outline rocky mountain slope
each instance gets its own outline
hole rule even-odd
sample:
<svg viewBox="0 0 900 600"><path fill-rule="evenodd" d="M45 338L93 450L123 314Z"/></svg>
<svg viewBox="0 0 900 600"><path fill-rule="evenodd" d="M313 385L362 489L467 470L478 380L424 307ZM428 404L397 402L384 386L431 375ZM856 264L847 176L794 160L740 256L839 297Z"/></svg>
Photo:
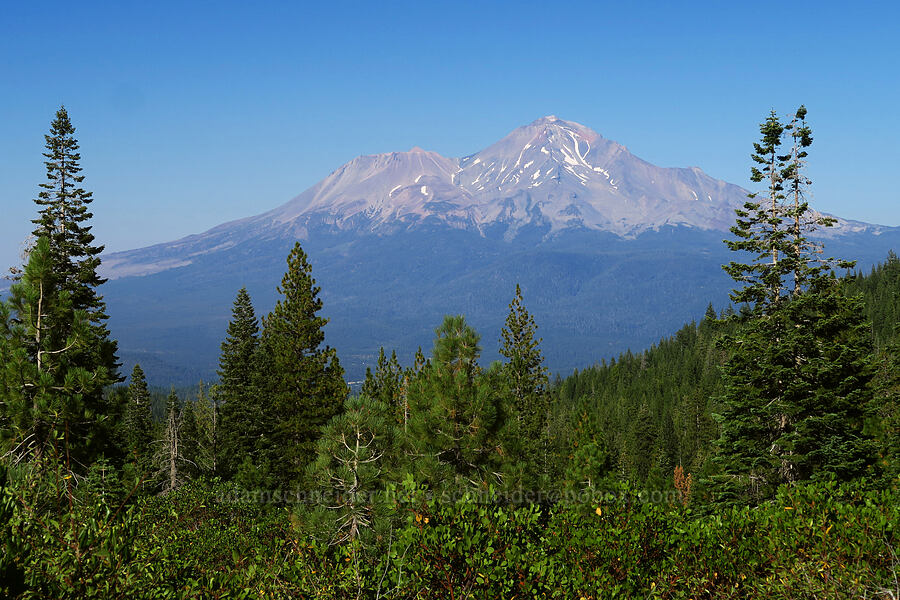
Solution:
<svg viewBox="0 0 900 600"><path fill-rule="evenodd" d="M210 378L236 290L247 285L262 312L271 308L289 248L299 239L309 254L325 300L328 342L337 348L352 380L360 377L382 344L408 356L420 345L430 349L432 330L446 313L464 313L483 331L486 358L496 358L496 339L516 282L522 283L528 306L539 320L549 367L560 372L585 365L628 348L641 349L700 313L710 300L724 306L730 282L718 266L730 258L722 242L747 191L709 176L696 168L661 168L639 159L622 146L579 124L549 116L519 128L488 148L464 158L449 158L417 148L410 151L357 157L281 207L172 242L104 256L103 273L112 280L106 287L113 328L127 363L138 361L159 377ZM827 232L829 251L867 263L882 259L900 236L897 229L840 219L837 227Z"/></svg>

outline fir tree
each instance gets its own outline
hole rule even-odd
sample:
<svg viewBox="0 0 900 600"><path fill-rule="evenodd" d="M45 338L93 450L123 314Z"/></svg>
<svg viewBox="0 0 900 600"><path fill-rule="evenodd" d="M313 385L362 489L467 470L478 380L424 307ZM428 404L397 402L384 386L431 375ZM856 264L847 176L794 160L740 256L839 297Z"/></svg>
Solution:
<svg viewBox="0 0 900 600"><path fill-rule="evenodd" d="M268 363L263 368L267 394L273 404L268 415L272 425L265 441L267 459L279 471L274 474L279 483L286 487L301 484L307 466L315 457L315 443L325 425L342 409L347 393L343 372L334 349L324 344L324 327L328 319L318 315L323 305L306 255L298 242L287 259L288 269L277 292L282 295L272 312L264 319L260 354Z"/></svg>
<svg viewBox="0 0 900 600"><path fill-rule="evenodd" d="M231 320L228 326L226 339L221 345L218 374L220 378L217 397L222 401L220 443L218 448L220 468L226 476L233 474L246 457L256 456L256 447L263 434L261 397L257 384L258 369L257 356L259 327L247 289L241 287L234 302Z"/></svg>
<svg viewBox="0 0 900 600"><path fill-rule="evenodd" d="M180 432L182 455L186 464L184 470L186 475L192 479L200 477L214 475L216 463L215 455L216 430L216 409L205 389L202 380L198 385L198 390L194 400L188 399L183 406L180 419Z"/></svg>
<svg viewBox="0 0 900 600"><path fill-rule="evenodd" d="M125 441L129 460L134 464L139 476L150 472L153 456L154 426L153 422L150 395L144 373L139 364L136 364L133 369L128 388L128 400L125 417Z"/></svg>
<svg viewBox="0 0 900 600"><path fill-rule="evenodd" d="M97 274L103 246L96 244L88 222L93 216L88 209L93 195L81 187L85 176L81 174L79 145L74 136L75 130L65 108L61 107L51 125L50 135L45 136L46 144L45 161L47 181L40 184L41 190L34 202L40 207L39 218L32 222L36 225L33 236L47 238L49 245L49 256L58 289L69 293L72 310L82 310L87 313L94 339L84 349L78 358L82 366L92 372L99 366L105 367L108 379L104 384L112 383L118 378L117 343L109 338L105 304L96 289L106 281ZM64 338L68 335L70 326L67 321L50 317L54 335Z"/></svg>
<svg viewBox="0 0 900 600"><path fill-rule="evenodd" d="M514 298L509 306L509 312L501 332L501 344L500 353L508 360L503 369L503 378L508 390L508 414L506 450L520 455L525 469L525 485L534 486L540 474L546 472L546 426L548 404L547 399L547 377L539 345L542 340L535 337L537 327L533 318L524 306L521 289L517 283Z"/></svg>
<svg viewBox="0 0 900 600"><path fill-rule="evenodd" d="M753 310L736 317L741 323L737 333L723 337L721 345L732 350L723 370L725 388L722 400L720 452L716 462L722 472L716 486L723 500L757 502L771 496L779 484L826 476L846 479L860 475L874 460L872 441L863 434L864 417L871 399L871 340L859 301L841 294L829 269L851 263L815 258L821 250L805 237L817 225L830 225L833 221L814 217L802 196L806 182L801 169L812 137L805 123L806 110L801 106L787 130L773 113L761 128L763 140L755 146L754 162L765 167L752 169L753 181L768 180L768 197L763 204L749 202L738 214L738 223L732 230L741 240L727 243L732 250L752 252L755 260L747 265L733 262L725 268L742 287L731 295L736 302L753 302ZM792 150L782 155L780 148L785 130L793 137ZM785 198L783 182L787 179L793 197Z"/></svg>
<svg viewBox="0 0 900 600"><path fill-rule="evenodd" d="M192 460L196 463L198 471L201 475L216 475L218 471L219 418L216 397L218 389L214 387L207 391L202 381L200 382L194 404L194 415L197 427L196 450L196 456Z"/></svg>
<svg viewBox="0 0 900 600"><path fill-rule="evenodd" d="M741 287L731 293L732 300L739 304L748 304L759 313L774 309L789 297L798 295L819 277L824 277L833 267L850 268L853 262L817 258L822 252L820 245L806 237L818 227L832 227L836 220L813 213L805 199L806 189L810 183L803 170L812 140L811 130L805 121L807 110L801 105L788 126L783 125L774 110L760 127L761 139L755 145L751 157L757 166L751 167L751 181L766 184L765 192L749 193L749 201L737 212L736 225L729 230L739 239L724 241L730 250L750 253L754 260L748 263L732 262L722 267ZM790 135L792 147L786 151L782 148L785 135Z"/></svg>

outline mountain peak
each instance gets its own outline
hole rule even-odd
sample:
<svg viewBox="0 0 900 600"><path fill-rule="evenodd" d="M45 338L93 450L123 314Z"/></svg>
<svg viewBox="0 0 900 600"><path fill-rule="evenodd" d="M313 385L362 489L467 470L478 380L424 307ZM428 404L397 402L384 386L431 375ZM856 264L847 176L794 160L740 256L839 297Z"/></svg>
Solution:
<svg viewBox="0 0 900 600"><path fill-rule="evenodd" d="M626 148L579 124L549 114L514 130L493 145L463 158L448 158L415 145L410 151L356 158L287 204L268 212L266 217L301 233L318 224L338 229L358 228L374 231L391 231L428 223L481 231L496 225L506 229L505 237L513 238L522 227L539 226L549 234L574 227L607 231L627 238L666 225L682 225L704 229L726 229L733 220L733 208L743 202L745 192L690 169L665 169L654 166L629 153Z"/></svg>
<svg viewBox="0 0 900 600"><path fill-rule="evenodd" d="M354 231L385 234L423 226L470 230L511 240L522 232L539 231L547 238L569 229L605 231L626 239L664 227L677 226L703 230L727 231L734 221L734 210L746 202L746 189L711 178L698 168L660 168L632 155L624 146L603 137L584 126L548 115L510 132L507 136L479 152L460 158L449 158L415 145L410 151L358 156L292 200L265 213L218 226L207 232L163 245L149 263L136 264L127 252L104 258L105 276L144 274L191 264L193 257L231 247L251 239L308 239L316 232ZM834 233L865 230L869 225L841 220Z"/></svg>

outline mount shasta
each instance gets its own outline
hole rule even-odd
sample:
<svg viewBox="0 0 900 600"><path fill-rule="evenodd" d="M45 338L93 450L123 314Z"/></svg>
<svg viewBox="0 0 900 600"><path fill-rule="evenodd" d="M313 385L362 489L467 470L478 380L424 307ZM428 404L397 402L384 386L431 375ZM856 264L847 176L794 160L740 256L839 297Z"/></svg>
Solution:
<svg viewBox="0 0 900 600"><path fill-rule="evenodd" d="M579 124L549 116L519 128L486 149L462 158L449 158L421 149L355 158L283 206L172 242L103 256L102 273L110 279L103 289L126 369L139 361L152 380L190 382L213 377L233 298L240 287L248 287L259 315L271 310L289 249L299 239L309 256L323 299L327 342L337 349L349 379L357 381L377 357L379 346L397 350L401 362L409 363L417 346L430 350L432 332L446 314L464 314L481 335L487 361L497 358L497 339L517 282L521 284L526 304L538 323L547 367L561 374L629 349L642 349L701 314L710 301L723 308L731 282L719 266L732 258L722 242L734 220L734 209L746 202L746 189L710 177L697 168L660 168L642 160L620 145ZM900 229L840 219L835 227L821 232L828 254L856 260L863 266L883 259L900 238Z"/></svg>

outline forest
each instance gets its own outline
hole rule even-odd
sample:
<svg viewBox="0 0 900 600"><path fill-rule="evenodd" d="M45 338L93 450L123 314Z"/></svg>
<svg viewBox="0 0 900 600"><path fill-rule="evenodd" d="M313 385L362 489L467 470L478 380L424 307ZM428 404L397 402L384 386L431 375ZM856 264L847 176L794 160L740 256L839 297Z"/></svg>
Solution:
<svg viewBox="0 0 900 600"><path fill-rule="evenodd" d="M287 257L274 309L258 316L246 289L236 290L231 319L222 339L217 380L186 390L147 380L139 364L122 374L98 275L103 248L91 232L91 193L84 189L76 131L64 107L57 112L45 141L46 178L36 199L33 240L0 311L0 597L20 598L900 598L898 546L900 424L900 260L893 252L868 272L854 270L853 262L829 256L815 232L836 222L809 207L806 167L812 135L803 106L786 117L769 113L753 146L751 180L760 187L737 213L728 244L735 261L722 266L735 281L731 306L707 308L706 315L649 348L552 378L544 368L538 327L517 285L501 332L501 362L480 364L481 336L461 315L448 315L435 329L433 346L403 359L385 347L359 390L348 388L336 350L326 344L323 303L310 260L299 241Z"/></svg>

